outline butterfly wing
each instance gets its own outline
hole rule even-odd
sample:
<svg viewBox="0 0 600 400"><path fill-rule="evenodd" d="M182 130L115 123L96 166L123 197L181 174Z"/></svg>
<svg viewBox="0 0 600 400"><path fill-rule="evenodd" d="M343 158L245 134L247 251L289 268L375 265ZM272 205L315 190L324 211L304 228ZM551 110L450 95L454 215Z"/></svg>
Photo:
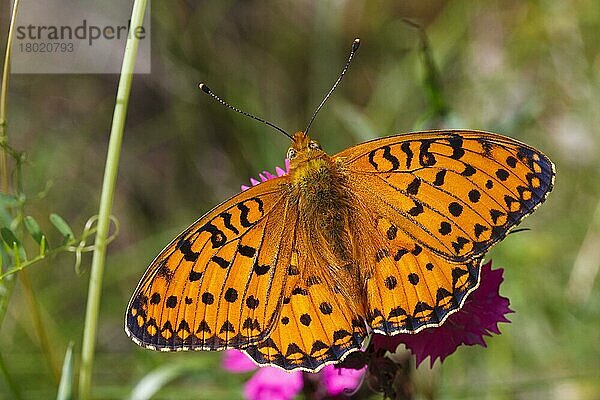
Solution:
<svg viewBox="0 0 600 400"><path fill-rule="evenodd" d="M234 347L242 348L265 339L273 327L279 311L287 276L286 271L290 261L292 238L286 229L287 223L294 227L298 209L289 206L285 178L275 178L247 190L216 207L183 232L156 257L140 281L129 304L126 316L126 332L137 343L145 347L167 351L192 349L217 350Z"/></svg>
<svg viewBox="0 0 600 400"><path fill-rule="evenodd" d="M309 244L308 231L299 224L300 228L296 227L291 263L288 272L288 283L278 321L268 339L259 343L254 344L243 350L259 364L275 365L287 370L301 370L315 372L327 364L341 360L354 351L359 350L367 335L366 326L363 319L351 307L348 301L335 289L336 283L331 281L327 274L307 275L307 271L318 272L325 266Z"/></svg>
<svg viewBox="0 0 600 400"><path fill-rule="evenodd" d="M361 235L367 263L375 262L372 278L367 282L368 312L367 321L375 331L387 334L416 331L428 326L439 326L449 314L460 308L467 295L478 285L480 260L488 249L544 201L553 185L554 167L548 158L539 151L512 139L489 133L473 131L434 131L399 135L364 143L345 150L335 156L347 171L349 187L367 218L363 232L356 230Z"/></svg>
<svg viewBox="0 0 600 400"><path fill-rule="evenodd" d="M552 189L554 178L554 166L546 156L535 149L515 140L491 133L472 131L434 131L399 135L363 143L345 150L335 156L343 160L349 176L352 189L360 198L376 200L377 210L416 242L444 258L458 262L472 259L484 253L538 206Z"/></svg>
<svg viewBox="0 0 600 400"><path fill-rule="evenodd" d="M378 214L372 202L370 207L362 215L372 215L371 219L364 221L358 235L362 253L362 270L368 270L370 275L366 282L365 288L367 309L366 321L374 332L389 335L404 332L416 332L427 327L440 326L450 314L461 308L468 294L478 286L481 256L465 262L455 262L445 259L415 242L410 238L394 228L397 224Z"/></svg>

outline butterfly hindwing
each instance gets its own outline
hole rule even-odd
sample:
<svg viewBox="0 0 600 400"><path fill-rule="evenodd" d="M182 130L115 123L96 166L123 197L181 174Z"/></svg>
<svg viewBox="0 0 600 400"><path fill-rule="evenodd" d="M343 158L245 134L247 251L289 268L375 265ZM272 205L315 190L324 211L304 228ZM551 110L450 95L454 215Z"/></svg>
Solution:
<svg viewBox="0 0 600 400"><path fill-rule="evenodd" d="M471 131L433 131L399 135L360 144L338 153L334 158L340 159L347 171L350 187L357 197L374 206L381 215L386 217L416 242L444 258L454 262L465 262L481 255L538 206L553 187L554 165L540 152L515 140L490 133Z"/></svg>
<svg viewBox="0 0 600 400"><path fill-rule="evenodd" d="M367 323L377 333L392 335L403 332L416 332L426 327L440 326L452 312L459 309L470 292L478 286L480 266L480 258L461 263L451 262L416 243L400 231L396 231L393 224L384 217L376 216L374 228L368 233L372 246L366 247L365 259L374 264L371 277L366 284Z"/></svg>
<svg viewBox="0 0 600 400"><path fill-rule="evenodd" d="M285 273L291 252L291 236L286 233L286 224L295 224L297 209L288 206L281 179L274 179L241 193L212 210L191 226L172 242L158 255L144 275L129 304L126 320L126 330L135 341L146 347L168 350L198 349L215 350L233 347L242 348L265 338L273 326L280 304L286 279Z"/></svg>
<svg viewBox="0 0 600 400"><path fill-rule="evenodd" d="M289 272L288 283L277 323L267 340L250 346L243 350L259 364L275 365L287 370L299 369L314 372L326 364L342 359L351 352L360 349L367 333L364 321L350 306L347 300L334 290L335 283L328 280L327 274L307 275L305 271L319 271L325 267L316 264L316 258L310 247L306 245L300 233L293 251Z"/></svg>

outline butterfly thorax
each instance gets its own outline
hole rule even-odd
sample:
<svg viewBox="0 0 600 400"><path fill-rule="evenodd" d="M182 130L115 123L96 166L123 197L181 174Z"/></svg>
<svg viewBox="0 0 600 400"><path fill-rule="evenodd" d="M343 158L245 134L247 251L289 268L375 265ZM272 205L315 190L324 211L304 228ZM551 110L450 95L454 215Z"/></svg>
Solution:
<svg viewBox="0 0 600 400"><path fill-rule="evenodd" d="M322 277L338 290L359 304L362 295L361 289L357 284L359 277L358 265L355 261L355 252L351 235L351 226L356 223L355 219L356 215L347 185L347 178L340 163L329 156L316 145L309 147L309 143L315 143L305 136L301 136L303 146L294 146L296 152L290 166L290 180L292 197L298 206L300 221L308 235L307 239L312 247L316 249L315 254L321 258L316 264L320 266L320 271L305 271L304 275L314 275Z"/></svg>

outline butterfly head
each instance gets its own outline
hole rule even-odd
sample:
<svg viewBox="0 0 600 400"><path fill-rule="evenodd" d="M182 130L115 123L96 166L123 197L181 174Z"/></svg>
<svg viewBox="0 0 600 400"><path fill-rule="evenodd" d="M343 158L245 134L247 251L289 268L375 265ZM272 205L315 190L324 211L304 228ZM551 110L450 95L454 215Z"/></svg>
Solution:
<svg viewBox="0 0 600 400"><path fill-rule="evenodd" d="M328 156L321 148L319 143L311 139L308 135L301 131L297 131L293 136L293 140L292 144L288 150L286 157L290 162L290 169L293 170L299 166L304 165L312 161L320 160Z"/></svg>

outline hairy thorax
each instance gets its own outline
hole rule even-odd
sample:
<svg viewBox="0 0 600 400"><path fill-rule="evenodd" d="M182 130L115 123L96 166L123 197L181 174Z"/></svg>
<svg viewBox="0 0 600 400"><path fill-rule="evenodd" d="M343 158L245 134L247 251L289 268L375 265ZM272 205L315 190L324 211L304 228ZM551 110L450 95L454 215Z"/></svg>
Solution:
<svg viewBox="0 0 600 400"><path fill-rule="evenodd" d="M292 189L298 201L300 219L299 223L304 224L305 230L309 235L308 239L315 253L317 271L306 271L306 273L321 276L333 286L333 290L340 291L358 305L362 294L361 289L358 284L360 275L356 261L356 250L353 245L354 241L351 228L356 222L356 215L346 183L346 177L341 164L324 154L322 157L311 159L299 165L291 171L292 183Z"/></svg>

